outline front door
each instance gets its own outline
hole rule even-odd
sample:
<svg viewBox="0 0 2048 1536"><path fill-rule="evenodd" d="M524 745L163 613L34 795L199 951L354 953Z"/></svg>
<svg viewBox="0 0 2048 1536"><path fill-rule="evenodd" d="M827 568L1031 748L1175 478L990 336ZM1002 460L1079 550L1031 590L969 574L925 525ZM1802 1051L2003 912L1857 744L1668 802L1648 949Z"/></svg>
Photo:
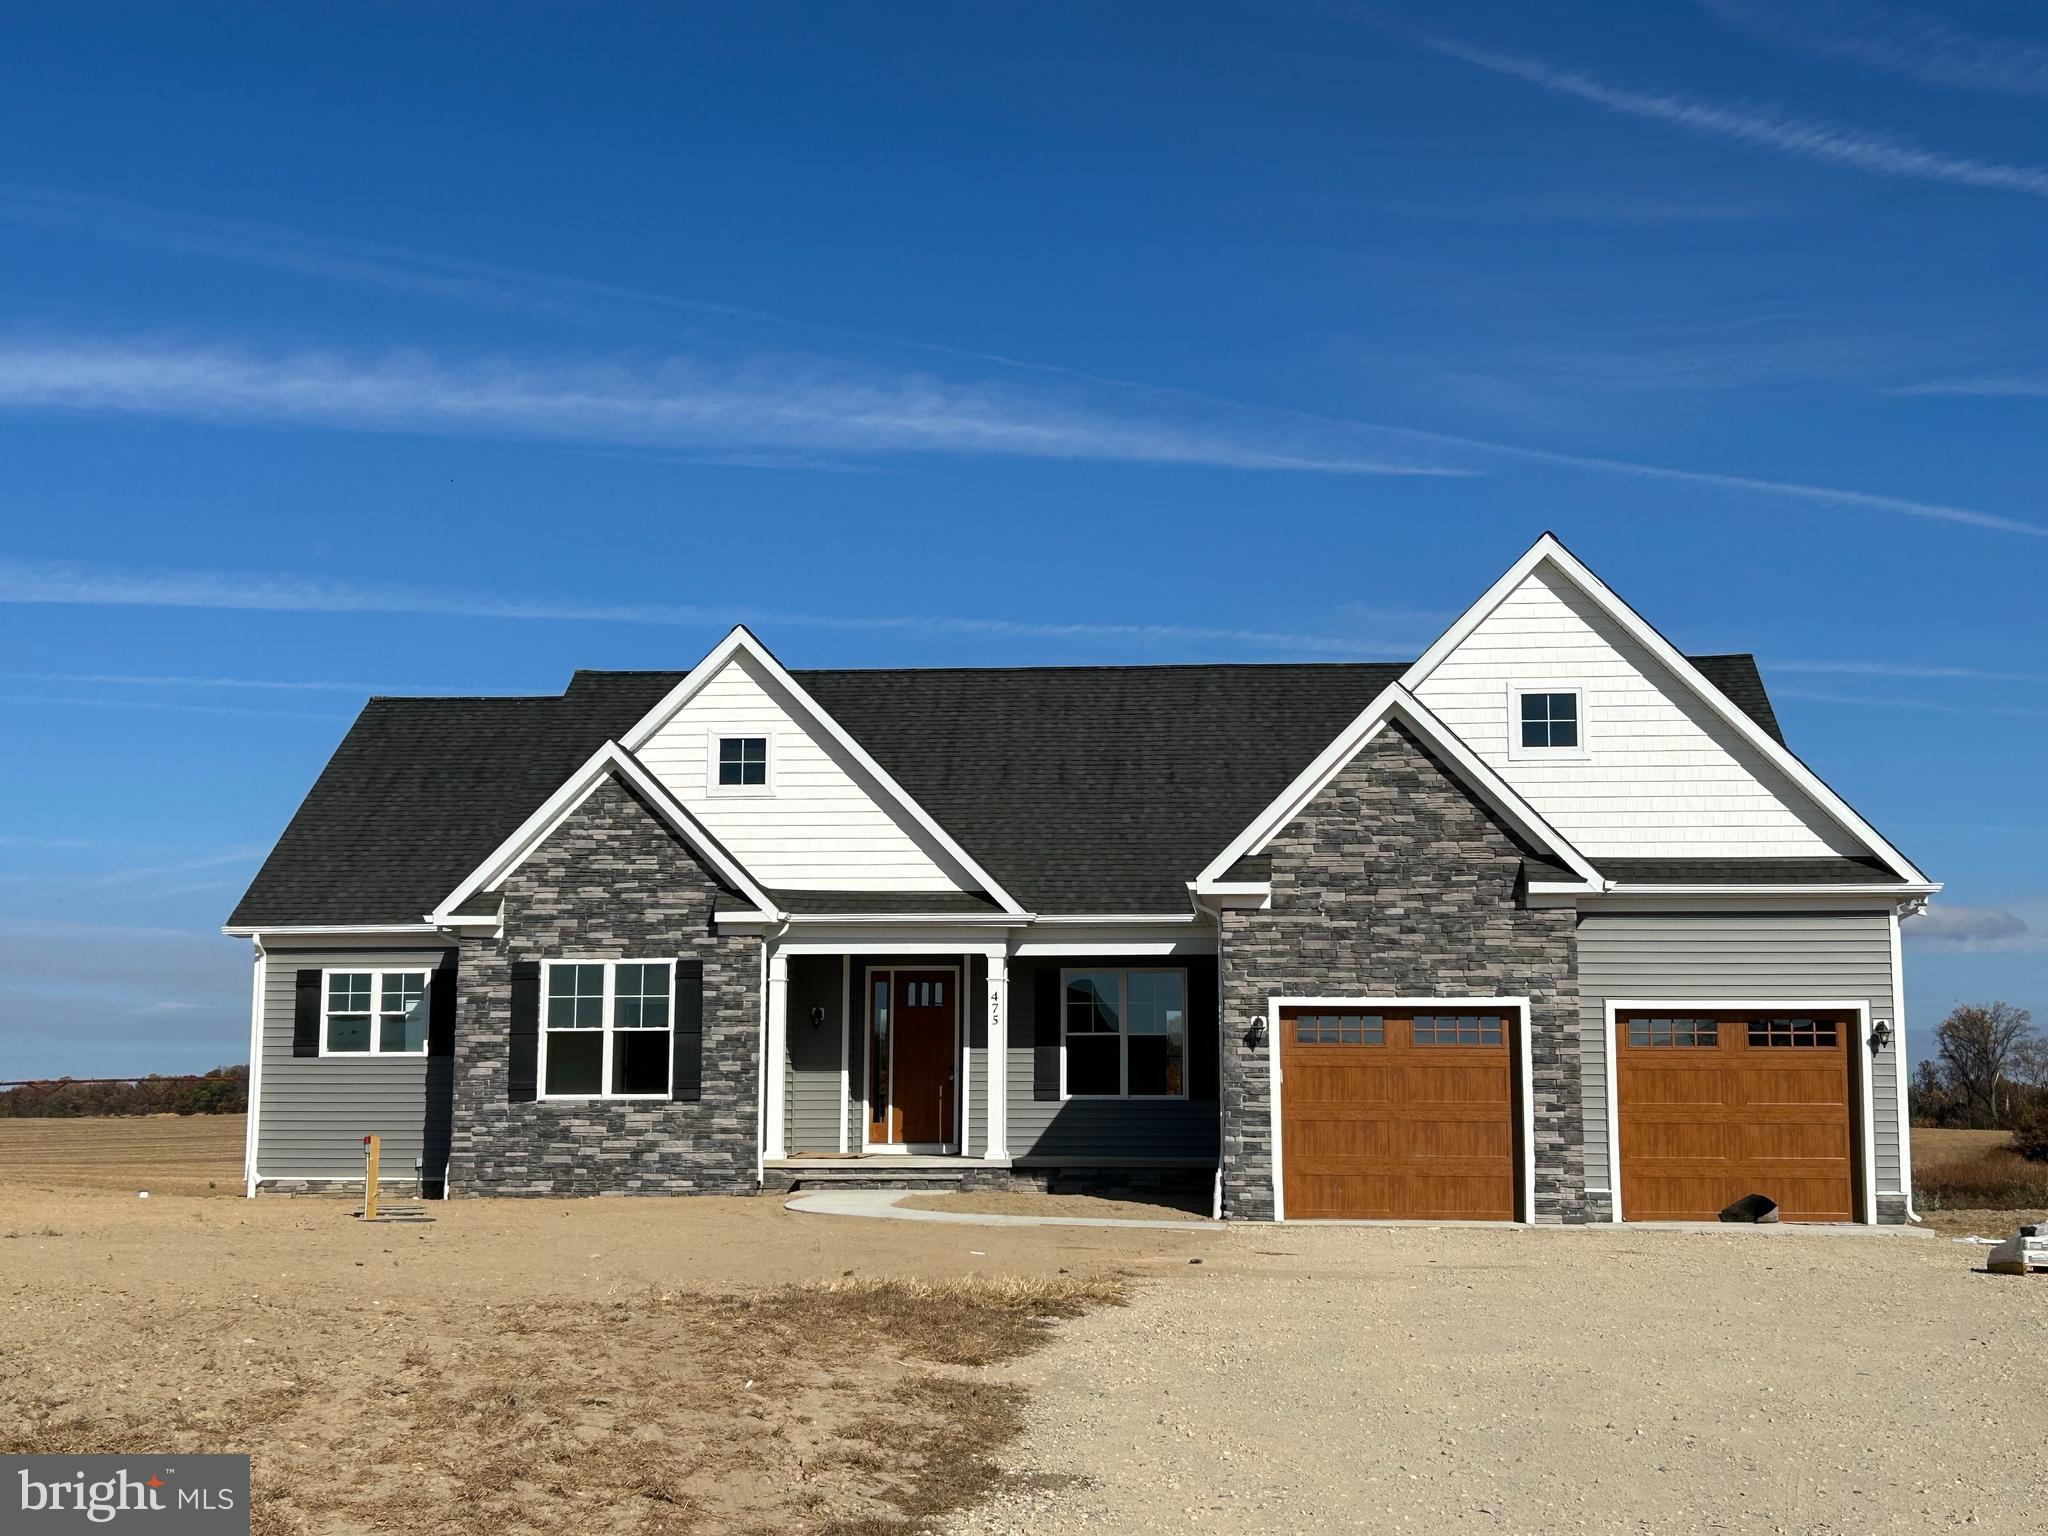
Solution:
<svg viewBox="0 0 2048 1536"><path fill-rule="evenodd" d="M898 970L875 978L872 1044L876 1066L870 1140L887 1144L937 1146L954 1142L955 1088L957 1064L958 975L952 971Z"/></svg>

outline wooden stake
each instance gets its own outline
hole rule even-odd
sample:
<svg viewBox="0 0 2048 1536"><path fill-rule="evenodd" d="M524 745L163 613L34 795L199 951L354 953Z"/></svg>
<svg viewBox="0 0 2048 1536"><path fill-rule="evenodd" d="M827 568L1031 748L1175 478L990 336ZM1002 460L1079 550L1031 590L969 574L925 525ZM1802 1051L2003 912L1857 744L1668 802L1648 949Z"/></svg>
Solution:
<svg viewBox="0 0 2048 1536"><path fill-rule="evenodd" d="M363 1220L370 1221L376 1220L376 1209L380 1146L379 1137L374 1133L364 1137L365 1159L365 1194Z"/></svg>

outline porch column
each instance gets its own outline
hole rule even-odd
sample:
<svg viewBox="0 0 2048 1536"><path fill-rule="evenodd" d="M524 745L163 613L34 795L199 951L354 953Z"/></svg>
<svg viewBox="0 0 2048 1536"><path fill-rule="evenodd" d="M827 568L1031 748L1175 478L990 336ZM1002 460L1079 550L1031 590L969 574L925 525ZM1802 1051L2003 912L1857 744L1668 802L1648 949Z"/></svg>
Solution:
<svg viewBox="0 0 2048 1536"><path fill-rule="evenodd" d="M771 953L768 962L767 999L767 1023L763 1072L765 1102L764 1118L763 1158L780 1159L787 1156L787 1097L786 1093L788 998L788 958L778 951Z"/></svg>
<svg viewBox="0 0 2048 1536"><path fill-rule="evenodd" d="M993 951L987 956L986 1103L986 1142L983 1156L993 1160L1007 1159L1007 1034L1008 1000L1007 955Z"/></svg>

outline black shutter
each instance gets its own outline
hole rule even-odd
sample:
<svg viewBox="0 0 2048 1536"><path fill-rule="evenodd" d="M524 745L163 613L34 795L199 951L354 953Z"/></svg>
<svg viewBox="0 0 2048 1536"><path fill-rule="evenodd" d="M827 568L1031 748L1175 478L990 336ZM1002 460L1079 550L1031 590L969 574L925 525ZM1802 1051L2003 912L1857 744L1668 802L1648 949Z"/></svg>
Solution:
<svg viewBox="0 0 2048 1536"><path fill-rule="evenodd" d="M1040 965L1032 971L1033 999L1033 1097L1035 1101L1057 1101L1060 1097L1061 1012L1063 996L1060 968L1056 965Z"/></svg>
<svg viewBox="0 0 2048 1536"><path fill-rule="evenodd" d="M533 1102L537 1098L538 1048L541 967L538 961L517 961L510 966L510 1013L507 1089L509 1102Z"/></svg>
<svg viewBox="0 0 2048 1536"><path fill-rule="evenodd" d="M456 963L452 955L431 974L430 981L428 1039L429 1056L449 1056L453 1054L455 1021L457 1004Z"/></svg>
<svg viewBox="0 0 2048 1536"><path fill-rule="evenodd" d="M322 996L322 971L317 968L297 969L292 1049L293 1057L318 1057Z"/></svg>
<svg viewBox="0 0 2048 1536"><path fill-rule="evenodd" d="M676 962L675 979L672 1098L680 1103L701 1101L703 1067L703 965L701 961L684 959Z"/></svg>

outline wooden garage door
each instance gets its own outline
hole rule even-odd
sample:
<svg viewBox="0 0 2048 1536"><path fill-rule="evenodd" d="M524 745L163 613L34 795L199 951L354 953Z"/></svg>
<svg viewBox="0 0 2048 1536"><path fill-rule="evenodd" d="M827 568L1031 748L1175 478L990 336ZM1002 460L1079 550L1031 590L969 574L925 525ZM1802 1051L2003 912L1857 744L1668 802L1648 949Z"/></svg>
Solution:
<svg viewBox="0 0 2048 1536"><path fill-rule="evenodd" d="M1283 1010L1278 1028L1281 1071L1284 1215L1291 1218L1515 1219L1514 1018L1500 1013L1397 1014L1360 1009Z"/></svg>
<svg viewBox="0 0 2048 1536"><path fill-rule="evenodd" d="M1622 1213L1627 1220L1710 1220L1744 1194L1762 1193L1779 1203L1782 1220L1847 1221L1853 1218L1853 1148L1849 1056L1855 1016L1706 1010L1687 1013L1620 1013L1616 1025Z"/></svg>

